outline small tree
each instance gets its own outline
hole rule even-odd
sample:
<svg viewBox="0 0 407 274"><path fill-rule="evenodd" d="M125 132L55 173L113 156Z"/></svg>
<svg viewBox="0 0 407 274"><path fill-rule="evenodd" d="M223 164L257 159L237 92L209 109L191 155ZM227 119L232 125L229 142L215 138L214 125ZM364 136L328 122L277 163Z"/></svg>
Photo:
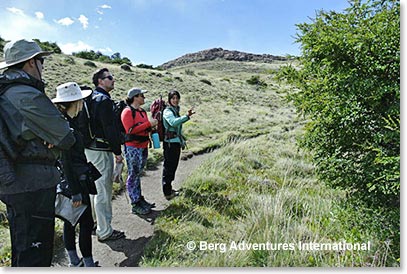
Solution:
<svg viewBox="0 0 407 274"><path fill-rule="evenodd" d="M359 197L363 197L372 203L397 207L400 197L400 2L393 0L368 0L364 2L353 0L345 13L327 12L319 12L313 22L298 25L299 32L297 41L302 44L301 70L294 70L291 66L280 73L300 88L300 92L291 97L298 109L310 118L302 144L313 152L321 177L335 186L355 189Z"/></svg>

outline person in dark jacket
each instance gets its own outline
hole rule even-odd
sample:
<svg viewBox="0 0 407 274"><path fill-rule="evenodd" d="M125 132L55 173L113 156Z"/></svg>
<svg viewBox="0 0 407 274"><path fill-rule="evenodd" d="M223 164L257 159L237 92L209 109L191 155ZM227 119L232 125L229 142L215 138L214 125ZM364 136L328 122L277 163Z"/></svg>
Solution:
<svg viewBox="0 0 407 274"><path fill-rule="evenodd" d="M83 138L74 119L82 109L83 105L83 99L91 94L93 90L81 90L77 83L73 82L62 84L57 87L56 97L52 101L62 113L69 123L73 131L76 141L72 148L63 152L61 161L64 175L72 194L72 203L75 208L86 203L87 207L79 219L79 247L84 259L80 259L77 253L75 241L75 227L68 221L64 221L64 229L63 238L70 262L70 266L76 267L85 265L87 267L94 267L95 265L92 254L92 240L91 238L93 226L93 220L90 201L90 188L89 167L84 151L85 147L83 143Z"/></svg>
<svg viewBox="0 0 407 274"><path fill-rule="evenodd" d="M184 148L186 144L184 136L182 134L182 124L190 120L190 117L195 113L192 108L188 110L187 114L183 116L180 116L179 111L180 111L179 102L181 97L179 91L173 90L168 93L168 104L163 113L163 122L165 130L165 134L163 143L164 157L162 182L163 188L163 193L166 199L169 200L180 194L176 190L172 189L172 181L174 180L176 171L179 163L181 148Z"/></svg>
<svg viewBox="0 0 407 274"><path fill-rule="evenodd" d="M0 63L0 69L9 68L0 77L0 87L7 90L0 96L0 111L12 139L15 143L17 156L14 161L15 182L7 185L0 184L0 199L7 205L7 215L11 237L12 257L12 266L23 267L34 266L45 267L51 265L53 249L54 234L56 185L60 181L60 176L55 164L60 151L69 149L75 143L75 138L67 122L45 94L42 73L44 66L44 56L51 54L42 50L35 42L23 39L7 43L4 47L4 62Z"/></svg>
<svg viewBox="0 0 407 274"><path fill-rule="evenodd" d="M112 191L113 181L112 179L114 164L113 154L117 163L121 163L123 159L121 155L121 142L119 125L114 113L114 103L110 96L109 92L114 89L114 77L106 67L97 71L93 76L92 80L96 88L93 92L90 113L90 125L95 136L91 144L85 148L85 153L87 158L102 173L102 177L96 181L97 195L91 195L91 199L95 213L97 225L96 234L100 242L119 239L125 236L124 232L113 229L111 225L112 217Z"/></svg>

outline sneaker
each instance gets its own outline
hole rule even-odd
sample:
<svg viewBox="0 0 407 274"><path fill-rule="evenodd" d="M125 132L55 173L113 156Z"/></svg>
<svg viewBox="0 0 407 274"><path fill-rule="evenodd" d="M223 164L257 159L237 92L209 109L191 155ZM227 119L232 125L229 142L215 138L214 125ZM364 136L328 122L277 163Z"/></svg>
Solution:
<svg viewBox="0 0 407 274"><path fill-rule="evenodd" d="M167 195L164 195L167 200L170 200L174 198L175 197L179 196L179 192L174 190L171 190L171 193Z"/></svg>
<svg viewBox="0 0 407 274"><path fill-rule="evenodd" d="M123 231L113 230L112 234L108 237L104 239L99 239L98 237L98 241L100 242L104 242L108 241L115 240L125 237L125 233Z"/></svg>
<svg viewBox="0 0 407 274"><path fill-rule="evenodd" d="M144 205L140 201L135 204L133 204L132 209L132 213L138 215L145 215L151 212L151 208L150 207L142 206Z"/></svg>
<svg viewBox="0 0 407 274"><path fill-rule="evenodd" d="M143 196L141 196L140 201L142 207L151 208L149 209L154 208L156 207L155 204L156 203L151 203L147 202Z"/></svg>
<svg viewBox="0 0 407 274"><path fill-rule="evenodd" d="M84 263L83 258L81 258L78 264L71 264L71 263L67 266L70 267L84 267Z"/></svg>

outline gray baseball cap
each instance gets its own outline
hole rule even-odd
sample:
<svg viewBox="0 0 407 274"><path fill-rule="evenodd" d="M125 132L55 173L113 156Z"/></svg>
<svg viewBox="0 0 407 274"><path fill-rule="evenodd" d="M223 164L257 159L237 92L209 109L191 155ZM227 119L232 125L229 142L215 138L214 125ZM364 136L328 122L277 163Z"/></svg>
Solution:
<svg viewBox="0 0 407 274"><path fill-rule="evenodd" d="M11 41L6 44L3 49L4 53L4 61L0 63L0 69L6 68L20 63L28 60L36 56L47 56L53 53L49 51L43 51L40 47L36 42L23 39L19 40Z"/></svg>
<svg viewBox="0 0 407 274"><path fill-rule="evenodd" d="M132 98L137 95L142 94L148 92L147 90L143 90L139 88L131 88L128 92L127 97L131 99Z"/></svg>

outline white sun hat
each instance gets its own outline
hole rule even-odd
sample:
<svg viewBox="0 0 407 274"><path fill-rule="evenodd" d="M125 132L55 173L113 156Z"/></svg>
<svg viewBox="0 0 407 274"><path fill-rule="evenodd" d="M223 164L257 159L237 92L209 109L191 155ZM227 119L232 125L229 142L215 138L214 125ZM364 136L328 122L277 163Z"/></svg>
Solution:
<svg viewBox="0 0 407 274"><path fill-rule="evenodd" d="M71 102L79 100L88 97L92 92L92 90L90 89L81 90L81 89L77 83L73 82L70 82L59 85L56 89L57 91L56 95L56 98L52 99L52 102L55 103Z"/></svg>
<svg viewBox="0 0 407 274"><path fill-rule="evenodd" d="M43 51L40 47L36 42L23 39L9 42L3 47L4 55L4 61L0 63L0 69L6 68L20 63L28 60L37 56L44 57L53 53L49 51Z"/></svg>

